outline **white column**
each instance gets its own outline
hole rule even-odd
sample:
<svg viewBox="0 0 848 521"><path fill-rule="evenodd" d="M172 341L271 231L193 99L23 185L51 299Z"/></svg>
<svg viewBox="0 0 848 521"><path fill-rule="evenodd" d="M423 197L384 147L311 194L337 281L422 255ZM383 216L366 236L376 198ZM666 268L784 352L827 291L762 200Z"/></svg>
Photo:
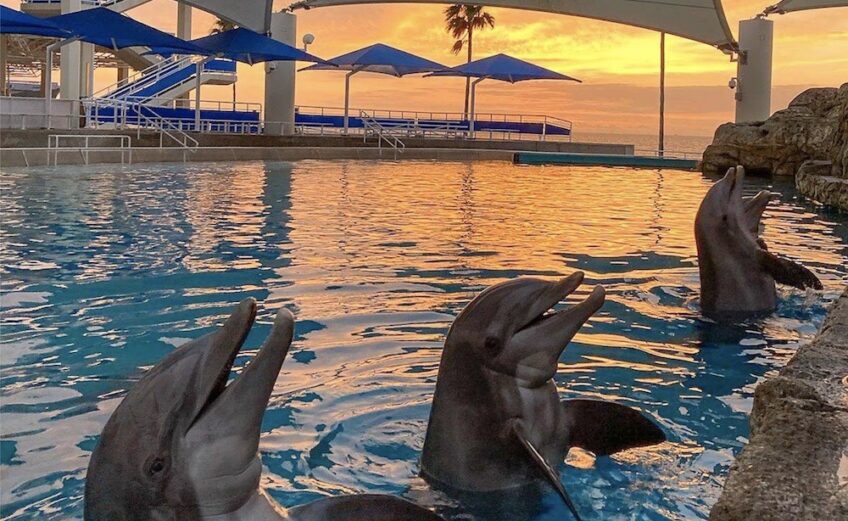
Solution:
<svg viewBox="0 0 848 521"><path fill-rule="evenodd" d="M741 123L762 121L768 118L771 114L772 63L773 45L773 21L763 18L748 19L739 22L739 38L740 54L737 66L736 109L736 122Z"/></svg>
<svg viewBox="0 0 848 521"><path fill-rule="evenodd" d="M188 5L177 1L177 31L176 36L185 40L192 40L192 8ZM178 107L190 107L190 93L185 93L177 98L175 101Z"/></svg>
<svg viewBox="0 0 848 521"><path fill-rule="evenodd" d="M60 86L60 97L64 99L79 99L80 95L81 73L81 54L82 44L79 42L75 42L61 47ZM82 0L61 0L61 13L65 14L78 11L82 9Z"/></svg>
<svg viewBox="0 0 848 521"><path fill-rule="evenodd" d="M177 2L177 32L176 36L182 39L187 40L192 39L192 7L186 4Z"/></svg>
<svg viewBox="0 0 848 521"><path fill-rule="evenodd" d="M94 91L94 69L95 65L94 58L94 44L82 43L80 50L80 98L86 98L91 96Z"/></svg>
<svg viewBox="0 0 848 521"><path fill-rule="evenodd" d="M264 108L265 133L273 135L288 135L294 133L294 110L296 65L294 61L271 62L266 65ZM286 12L272 13L271 20L271 38L296 47L296 16Z"/></svg>

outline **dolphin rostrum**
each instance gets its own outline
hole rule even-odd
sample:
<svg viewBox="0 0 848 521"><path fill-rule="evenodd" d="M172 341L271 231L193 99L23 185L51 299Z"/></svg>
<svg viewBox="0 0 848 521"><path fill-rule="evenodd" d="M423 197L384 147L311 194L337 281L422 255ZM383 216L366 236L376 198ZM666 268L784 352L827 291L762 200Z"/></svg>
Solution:
<svg viewBox="0 0 848 521"><path fill-rule="evenodd" d="M579 287L584 276L581 271L559 281L520 278L498 284L485 290L469 303L452 324L444 345L421 462L421 474L436 484L463 492L486 492L513 489L545 479L555 488L573 514L579 519L575 506L560 481L557 470L571 447L580 447L601 456L630 448L660 443L666 439L662 430L640 412L618 404L584 399L560 401L554 380L560 355L581 326L601 307L605 299L604 289L598 285L584 302L553 312L553 307Z"/></svg>
<svg viewBox="0 0 848 521"><path fill-rule="evenodd" d="M720 317L772 312L775 308L777 297L775 281L801 289L809 288L822 289L822 284L811 271L799 264L771 253L759 235L761 217L773 194L763 190L752 197L743 197L744 167L730 168L725 177L714 184L703 199L695 218L695 235L698 257L701 289L700 300L702 311L707 316Z"/></svg>
<svg viewBox="0 0 848 521"><path fill-rule="evenodd" d="M255 319L256 302L246 298L218 331L181 346L144 375L112 414L91 457L86 480L84 517L86 521L329 521L334 520L357 521L434 521L442 519L435 514L400 498L380 495L356 495L325 499L287 510L279 505L260 488L262 465L258 451L262 418L279 372L291 344L294 322L292 315L283 308L277 313L270 335L250 364L231 383L227 383L235 359Z"/></svg>

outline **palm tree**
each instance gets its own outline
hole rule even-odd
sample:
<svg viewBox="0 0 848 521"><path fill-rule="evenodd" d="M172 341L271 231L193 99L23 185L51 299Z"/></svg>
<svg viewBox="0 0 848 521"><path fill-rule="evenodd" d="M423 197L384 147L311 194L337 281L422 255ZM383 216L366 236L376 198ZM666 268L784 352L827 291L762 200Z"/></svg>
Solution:
<svg viewBox="0 0 848 521"><path fill-rule="evenodd" d="M237 27L234 23L224 19L218 18L214 23L210 31L210 35L222 33L236 28ZM233 91L233 110L235 110L236 98L236 82L232 83Z"/></svg>
<svg viewBox="0 0 848 521"><path fill-rule="evenodd" d="M444 10L446 29L455 40L451 50L455 54L459 54L465 46L467 53L467 62L471 62L473 53L473 35L475 30L482 30L495 27L495 18L490 14L484 11L484 6L476 5L452 4ZM466 78L464 113L467 116L469 110L470 78Z"/></svg>

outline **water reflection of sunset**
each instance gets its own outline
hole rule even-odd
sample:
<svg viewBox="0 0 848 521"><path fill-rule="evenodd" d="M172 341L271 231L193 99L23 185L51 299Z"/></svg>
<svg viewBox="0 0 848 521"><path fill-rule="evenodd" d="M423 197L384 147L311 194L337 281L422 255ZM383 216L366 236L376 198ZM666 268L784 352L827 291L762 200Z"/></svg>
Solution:
<svg viewBox="0 0 848 521"><path fill-rule="evenodd" d="M137 376L182 342L212 330L240 299L251 296L261 301L259 317L236 364L236 372L249 361L268 332L272 310L287 305L297 316L296 340L277 382L263 425L262 452L269 492L284 505L296 505L323 495L355 491L413 495L423 503L443 504L415 477L445 333L457 312L484 286L520 275L559 277L583 269L588 279L567 301L582 300L596 283L607 288L607 302L563 351L556 380L563 397L599 397L640 408L661 423L671 442L615 457L615 461L576 455L562 473L586 507L614 520L635 518L705 519L733 455L745 441L754 383L786 362L802 339L812 337L829 301L846 280L848 222L840 215L818 213L794 196L792 186L750 178L749 192L769 186L783 196L765 215L765 237L772 250L802 259L822 278L827 291L808 295L782 288L781 305L773 316L724 327L700 319L697 303L698 280L692 226L698 203L712 181L692 172L519 166L506 163L307 161L295 163L147 165L118 170L112 166L4 172L0 255L3 286L3 352L4 442L14 444L14 465L5 467L1 501L24 518L63 519L80 517L84 464L103 422Z"/></svg>

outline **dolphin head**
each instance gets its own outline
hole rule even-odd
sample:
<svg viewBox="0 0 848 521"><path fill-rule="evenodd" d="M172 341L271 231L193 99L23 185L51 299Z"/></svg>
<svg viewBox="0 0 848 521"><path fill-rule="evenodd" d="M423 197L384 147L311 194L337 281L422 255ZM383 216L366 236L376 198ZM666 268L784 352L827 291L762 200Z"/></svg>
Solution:
<svg viewBox="0 0 848 521"><path fill-rule="evenodd" d="M484 290L462 311L452 325L445 344L445 350L461 350L471 353L485 367L497 373L508 375L520 380L527 387L542 385L551 379L556 373L559 356L579 329L601 306L605 299L604 289L598 285L585 300L566 309L556 311L552 309L579 287L584 277L581 271L555 282L533 278L520 278L501 283Z"/></svg>
<svg viewBox="0 0 848 521"><path fill-rule="evenodd" d="M701 285L701 310L710 316L768 311L775 307L776 297L774 271L763 267L763 258L768 255L766 245L759 237L760 219L773 194L763 190L753 197L743 197L744 168L740 166L728 170L724 178L714 184L703 199L695 218L695 234Z"/></svg>
<svg viewBox="0 0 848 521"><path fill-rule="evenodd" d="M231 383L227 383L235 359L255 319L257 305L252 298L242 302L219 330L179 347L142 377L111 416L92 455L87 474L85 496L85 517L86 521L173 520L193 520L234 511L244 504L258 491L261 469L258 447L262 417L278 374L291 342L294 324L292 315L283 308L277 313L271 333L251 363Z"/></svg>
<svg viewBox="0 0 848 521"><path fill-rule="evenodd" d="M695 219L695 234L700 252L702 248L709 251L709 255L717 260L729 256L738 256L740 252L750 252L758 247L758 238L761 217L773 195L767 191L761 191L753 197L743 197L744 168L740 166L728 170L727 175L712 186L702 201Z"/></svg>

